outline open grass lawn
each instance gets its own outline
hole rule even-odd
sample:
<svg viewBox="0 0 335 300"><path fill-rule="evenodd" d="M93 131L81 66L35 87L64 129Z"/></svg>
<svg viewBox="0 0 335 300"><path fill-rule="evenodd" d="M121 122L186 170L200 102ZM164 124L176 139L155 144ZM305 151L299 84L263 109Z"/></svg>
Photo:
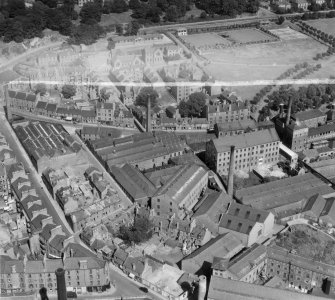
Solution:
<svg viewBox="0 0 335 300"><path fill-rule="evenodd" d="M195 47L199 47L207 45L208 46L214 46L218 44L229 45L232 43L226 39L215 33L200 33L198 34L194 34L180 37L182 38L182 39L188 43L189 43Z"/></svg>
<svg viewBox="0 0 335 300"><path fill-rule="evenodd" d="M330 264L335 264L335 241L325 234L321 233L320 231L316 231L306 225L296 225L292 227L292 232L287 231L276 240L276 244L280 246L289 250L295 250L297 254L308 258Z"/></svg>
<svg viewBox="0 0 335 300"><path fill-rule="evenodd" d="M239 43L259 42L267 40L273 41L277 40L275 38L259 30L251 28L247 28L247 29L234 30L226 31L221 34L226 35L227 35L236 42Z"/></svg>
<svg viewBox="0 0 335 300"><path fill-rule="evenodd" d="M103 14L101 18L101 22L99 24L102 26L106 26L114 24L129 23L132 19L131 15L133 11L129 10L127 12L121 13L120 14L112 13L107 15Z"/></svg>
<svg viewBox="0 0 335 300"><path fill-rule="evenodd" d="M252 99L255 94L261 87L252 85L254 80L270 80L274 79L291 67L299 63L305 62L316 63L312 59L316 54L327 50L327 47L310 38L305 39L301 39L262 44L246 45L234 48L218 49L214 49L209 53L204 55L211 62L203 68L208 74L213 76L216 80L225 81L230 85L237 81L251 81L246 86L238 87L232 87L232 90L236 91L243 99Z"/></svg>
<svg viewBox="0 0 335 300"><path fill-rule="evenodd" d="M312 20L304 21L308 24L328 34L335 35L335 23L334 19L330 19L326 18L328 19L322 19Z"/></svg>

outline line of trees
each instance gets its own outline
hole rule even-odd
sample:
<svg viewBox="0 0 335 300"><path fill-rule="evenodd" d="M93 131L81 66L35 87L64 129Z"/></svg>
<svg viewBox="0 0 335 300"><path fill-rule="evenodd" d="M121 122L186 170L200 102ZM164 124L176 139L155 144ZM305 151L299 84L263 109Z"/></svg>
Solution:
<svg viewBox="0 0 335 300"><path fill-rule="evenodd" d="M302 21L301 21L297 23L301 29L304 33L308 34L326 43L335 47L335 38L333 35L329 34L326 33L321 30L309 25ZM334 11L334 15L335 17L335 13Z"/></svg>
<svg viewBox="0 0 335 300"><path fill-rule="evenodd" d="M259 117L259 121L263 121L267 117L271 116L271 111L278 111L281 103L287 106L291 98L293 99L292 108L292 113L294 113L308 109L313 108L319 108L322 104L331 102L335 95L335 84L323 85L318 85L312 84L307 86L302 86L297 89L294 88L290 85L281 86L278 90L274 91L271 95L268 96L269 101L268 105L264 106L260 112Z"/></svg>
<svg viewBox="0 0 335 300"><path fill-rule="evenodd" d="M214 15L215 14L228 16L232 18L236 17L236 16L246 12L251 13L257 13L260 4L258 0L219 0L215 1L211 0L195 0L195 4L198 8L203 10L210 15Z"/></svg>

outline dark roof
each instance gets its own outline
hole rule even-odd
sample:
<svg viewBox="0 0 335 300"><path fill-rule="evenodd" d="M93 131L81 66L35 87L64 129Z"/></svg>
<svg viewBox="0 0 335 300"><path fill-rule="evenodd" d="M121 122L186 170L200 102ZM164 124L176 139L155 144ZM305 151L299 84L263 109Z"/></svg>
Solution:
<svg viewBox="0 0 335 300"><path fill-rule="evenodd" d="M114 177L118 182L131 196L135 201L140 199L152 197L156 191L155 187L138 169L128 164L126 164L121 168L114 166L110 166L110 170Z"/></svg>
<svg viewBox="0 0 335 300"><path fill-rule="evenodd" d="M326 199L324 199L321 195L317 194L315 194L309 198L305 206L302 211L306 213L307 212L313 213L316 218L318 218L324 208L326 203Z"/></svg>
<svg viewBox="0 0 335 300"><path fill-rule="evenodd" d="M47 102L39 101L38 103L37 101L36 108L37 109L45 109L47 105Z"/></svg>
<svg viewBox="0 0 335 300"><path fill-rule="evenodd" d="M240 200L244 204L250 205L256 208L267 210L274 210L288 204L300 201L304 199L306 200L317 193L323 196L330 195L335 191L316 176L310 173L305 174L286 178L259 185L241 189L236 191L236 198Z"/></svg>
<svg viewBox="0 0 335 300"><path fill-rule="evenodd" d="M318 109L311 109L313 110L308 110L300 112L297 113L292 116L292 119L302 121L311 120L309 119L318 118L323 116L327 116Z"/></svg>
<svg viewBox="0 0 335 300"><path fill-rule="evenodd" d="M48 103L46 107L46 110L51 112L55 112L57 107L57 105L52 103Z"/></svg>
<svg viewBox="0 0 335 300"><path fill-rule="evenodd" d="M324 125L314 128L309 128L308 132L308 136L315 136L323 134L329 132L334 132L335 130L335 123L331 123L333 124L328 124Z"/></svg>
<svg viewBox="0 0 335 300"><path fill-rule="evenodd" d="M92 118L96 117L96 111L94 110L82 110L81 113L82 117Z"/></svg>

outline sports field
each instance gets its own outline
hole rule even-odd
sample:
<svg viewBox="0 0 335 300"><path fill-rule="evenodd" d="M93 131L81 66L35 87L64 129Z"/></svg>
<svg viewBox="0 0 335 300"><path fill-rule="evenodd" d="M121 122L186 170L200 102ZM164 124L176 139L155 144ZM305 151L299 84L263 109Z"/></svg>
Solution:
<svg viewBox="0 0 335 300"><path fill-rule="evenodd" d="M234 30L225 31L221 33L222 35L227 36L231 39L237 43L242 43L242 44L246 43L255 42L260 42L268 40L273 41L277 40L276 39L276 38L261 31L253 28L248 28L244 29Z"/></svg>
<svg viewBox="0 0 335 300"><path fill-rule="evenodd" d="M198 34L194 34L180 37L186 42L189 43L193 46L197 48L199 47L208 46L225 45L229 45L232 43L226 39L215 33L202 33Z"/></svg>
<svg viewBox="0 0 335 300"><path fill-rule="evenodd" d="M329 34L335 36L335 23L334 19L330 19L322 19L312 20L304 21L308 24L324 32L324 33Z"/></svg>
<svg viewBox="0 0 335 300"><path fill-rule="evenodd" d="M268 30L272 33L276 35L282 40L290 40L301 39L305 39L309 37L300 32L294 30L288 27L287 28L283 28Z"/></svg>
<svg viewBox="0 0 335 300"><path fill-rule="evenodd" d="M239 81L250 81L251 86L253 81L258 80L271 80L276 78L281 74L298 63L307 62L311 62L316 63L312 59L316 54L327 50L327 47L308 37L305 39L301 39L289 40L272 43L267 43L246 45L238 47L221 49L212 49L211 53L203 55L211 62L203 68L206 72L217 80L226 81L232 83ZM247 86L233 88L242 98L251 99L259 89L254 86L248 87L249 83Z"/></svg>

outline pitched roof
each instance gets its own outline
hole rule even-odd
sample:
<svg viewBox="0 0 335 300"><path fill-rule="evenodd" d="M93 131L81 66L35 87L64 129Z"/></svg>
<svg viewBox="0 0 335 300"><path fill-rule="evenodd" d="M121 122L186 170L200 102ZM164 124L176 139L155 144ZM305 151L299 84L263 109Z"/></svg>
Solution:
<svg viewBox="0 0 335 300"><path fill-rule="evenodd" d="M235 255L235 250L239 248L242 249L244 244L244 241L233 233L230 232L225 234L221 234L211 240L201 247L197 249L189 255L182 260L194 259L202 265L204 261L212 263L214 256L225 258L230 258L233 251Z"/></svg>
<svg viewBox="0 0 335 300"><path fill-rule="evenodd" d="M330 123L332 124L327 124L314 128L309 128L308 131L308 136L314 136L321 135L328 132L334 132L335 130L335 123Z"/></svg>
<svg viewBox="0 0 335 300"><path fill-rule="evenodd" d="M278 134L274 128L270 128L264 130L243 134L244 135L229 136L222 138L212 140L217 151L220 152L230 152L231 146L234 145L238 149L242 148L246 148L269 143L278 142L280 141Z"/></svg>
<svg viewBox="0 0 335 300"><path fill-rule="evenodd" d="M110 166L110 171L118 182L131 196L135 200L139 199L146 198L153 196L156 191L156 188L138 169L131 165L127 164L120 168L115 166Z"/></svg>
<svg viewBox="0 0 335 300"><path fill-rule="evenodd" d="M318 109L311 109L313 110L308 110L299 112L297 113L292 116L292 119L302 121L311 120L309 119L318 118L326 115L323 113Z"/></svg>
<svg viewBox="0 0 335 300"><path fill-rule="evenodd" d="M303 212L311 212L316 216L314 217L319 217L324 208L326 203L326 199L321 196L322 195L316 194L309 198L305 206L302 211Z"/></svg>
<svg viewBox="0 0 335 300"><path fill-rule="evenodd" d="M199 182L205 175L206 177L207 171L203 167L196 165L188 164L190 165L185 165L177 171L175 175L168 180L156 193L154 196L167 195L178 205L182 202L193 188L195 184Z"/></svg>

